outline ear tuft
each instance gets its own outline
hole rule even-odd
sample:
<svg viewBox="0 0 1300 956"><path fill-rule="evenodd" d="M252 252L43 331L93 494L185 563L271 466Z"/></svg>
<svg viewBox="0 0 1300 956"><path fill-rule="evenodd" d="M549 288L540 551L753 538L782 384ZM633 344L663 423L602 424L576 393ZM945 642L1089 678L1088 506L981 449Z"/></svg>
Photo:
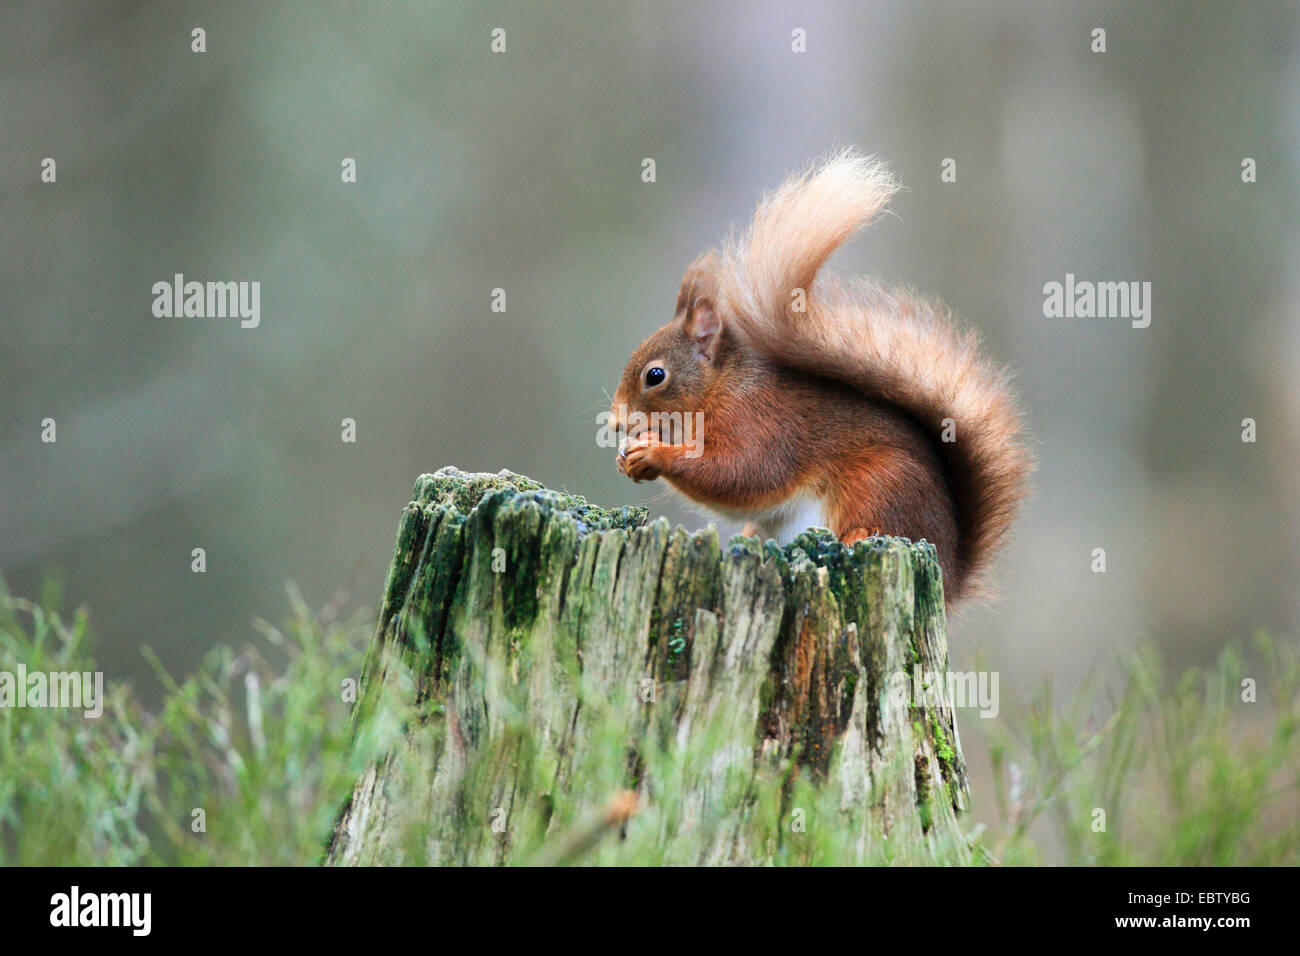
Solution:
<svg viewBox="0 0 1300 956"><path fill-rule="evenodd" d="M698 256L687 268L681 284L674 315L681 316L686 314L694 300L702 296L712 298L716 292L717 255L710 249Z"/></svg>
<svg viewBox="0 0 1300 956"><path fill-rule="evenodd" d="M718 346L722 331L722 322L710 298L702 297L694 300L685 319L684 327L697 359L706 364L711 364L717 356Z"/></svg>

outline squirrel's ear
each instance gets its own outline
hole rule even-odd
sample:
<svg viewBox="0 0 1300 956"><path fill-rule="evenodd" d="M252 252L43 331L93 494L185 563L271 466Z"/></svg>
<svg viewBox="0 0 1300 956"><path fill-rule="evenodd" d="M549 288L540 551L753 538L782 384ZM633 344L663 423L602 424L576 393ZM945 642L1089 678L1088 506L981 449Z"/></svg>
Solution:
<svg viewBox="0 0 1300 956"><path fill-rule="evenodd" d="M717 258L714 252L710 250L697 257L687 268L681 284L674 315L681 316L687 313L694 300L702 296L711 297L714 293L716 286Z"/></svg>
<svg viewBox="0 0 1300 956"><path fill-rule="evenodd" d="M702 297L694 300L685 318L684 329L691 342L696 358L706 364L711 364L717 356L719 342L723 328L721 319L710 299Z"/></svg>

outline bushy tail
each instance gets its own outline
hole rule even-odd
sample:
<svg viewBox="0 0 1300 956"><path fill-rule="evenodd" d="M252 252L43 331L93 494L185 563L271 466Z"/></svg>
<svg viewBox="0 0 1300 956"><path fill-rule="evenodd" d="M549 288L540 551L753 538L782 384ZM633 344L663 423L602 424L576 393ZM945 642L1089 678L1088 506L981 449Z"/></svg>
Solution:
<svg viewBox="0 0 1300 956"><path fill-rule="evenodd" d="M784 316L791 307L801 305L826 259L885 207L899 186L884 166L851 150L842 150L803 173L790 177L775 191L763 198L744 237L729 242L723 250L720 293L736 311L753 316Z"/></svg>
<svg viewBox="0 0 1300 956"><path fill-rule="evenodd" d="M977 578L1007 534L1034 462L1020 441L1021 419L1006 372L983 359L976 334L958 328L945 308L908 292L861 281L848 288L816 276L828 256L884 207L899 187L883 166L850 150L835 154L809 172L792 177L761 203L747 233L726 245L718 268L718 306L742 328L754 347L784 363L848 385L905 411L931 436L942 458L956 505L959 532L956 579L945 582L950 599L977 591Z"/></svg>

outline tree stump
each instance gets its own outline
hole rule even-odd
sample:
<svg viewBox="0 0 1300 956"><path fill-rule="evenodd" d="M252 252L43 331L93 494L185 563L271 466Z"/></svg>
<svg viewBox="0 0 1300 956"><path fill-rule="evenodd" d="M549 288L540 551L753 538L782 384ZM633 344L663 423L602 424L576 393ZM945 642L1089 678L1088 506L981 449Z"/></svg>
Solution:
<svg viewBox="0 0 1300 956"><path fill-rule="evenodd" d="M354 716L358 733L375 718L382 697L407 707L398 743L362 775L340 816L326 858L331 865L418 864L622 863L687 864L962 862L969 851L957 820L970 797L947 681L947 655L941 575L930 544L880 537L845 548L827 530L808 530L787 547L738 536L723 547L713 526L691 534L632 506L610 511L511 473L470 474L446 468L420 477L404 513Z"/></svg>

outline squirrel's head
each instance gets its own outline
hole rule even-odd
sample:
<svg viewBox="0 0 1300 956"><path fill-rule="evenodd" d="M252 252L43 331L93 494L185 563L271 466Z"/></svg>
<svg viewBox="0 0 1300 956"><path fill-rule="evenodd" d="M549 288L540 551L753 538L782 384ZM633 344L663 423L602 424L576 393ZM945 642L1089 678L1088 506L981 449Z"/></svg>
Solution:
<svg viewBox="0 0 1300 956"><path fill-rule="evenodd" d="M654 413L661 413L664 422L671 422L670 413L692 414L702 411L707 396L727 368L735 350L733 338L715 305L716 281L716 263L712 253L706 253L689 266L683 280L673 320L649 336L634 352L627 365L612 401L611 412L621 431L632 437L655 425ZM675 438L660 427L662 441L674 442ZM641 412L634 422L628 419Z"/></svg>

